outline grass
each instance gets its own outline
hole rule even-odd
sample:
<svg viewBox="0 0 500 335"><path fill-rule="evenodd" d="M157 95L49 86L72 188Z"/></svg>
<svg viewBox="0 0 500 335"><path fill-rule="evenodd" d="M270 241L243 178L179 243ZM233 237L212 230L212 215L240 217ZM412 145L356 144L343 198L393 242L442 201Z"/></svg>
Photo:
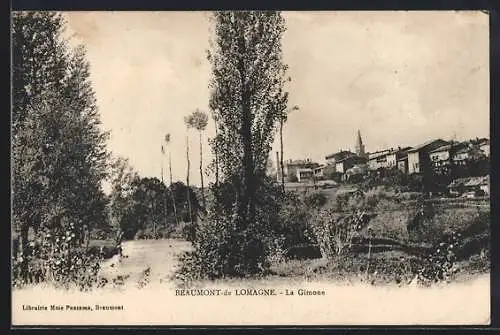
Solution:
<svg viewBox="0 0 500 335"><path fill-rule="evenodd" d="M240 324L258 325L267 324L311 325L318 324L350 324L354 325L375 324L383 325L396 324L483 324L487 322L490 311L490 284L488 275L480 275L465 282L427 288L417 288L409 286L398 287L394 285L374 286L360 278L356 280L330 276L329 272L332 267L320 260L287 262L274 269L282 272L265 278L243 279L228 279L195 283L189 288L208 288L233 290L245 288L273 288L279 291L287 290L296 292L293 297L282 294L275 297L239 297L235 296L227 297L183 297L174 295L176 288L173 282L164 280L176 267L175 255L190 248L189 243L175 240L143 240L124 242L124 252L128 257L119 262L115 259L106 261L104 268L110 277L114 275L129 276L122 285L111 285L88 292L58 290L45 284L12 290L13 317L13 324L66 325L166 325ZM69 303L83 305L107 304L124 306L124 312L78 312L64 313L22 312L21 305L54 304L65 305ZM326 296L297 296L299 289L326 291ZM142 286L137 283L147 268L151 269L148 286ZM399 258L398 254L378 255L387 258ZM363 263L362 257L358 263Z"/></svg>

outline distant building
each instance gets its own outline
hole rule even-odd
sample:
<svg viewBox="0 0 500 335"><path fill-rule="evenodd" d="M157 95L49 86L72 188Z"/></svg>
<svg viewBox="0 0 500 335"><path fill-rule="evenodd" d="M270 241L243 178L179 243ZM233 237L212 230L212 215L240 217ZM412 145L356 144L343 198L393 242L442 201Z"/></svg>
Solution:
<svg viewBox="0 0 500 335"><path fill-rule="evenodd" d="M490 155L490 143L489 139L484 138L478 140L479 149L483 152L486 157L489 157Z"/></svg>
<svg viewBox="0 0 500 335"><path fill-rule="evenodd" d="M316 179L324 179L325 177L325 169L326 165L324 164L323 164L318 167L316 167L313 171L314 175Z"/></svg>
<svg viewBox="0 0 500 335"><path fill-rule="evenodd" d="M432 167L429 157L429 152L441 146L447 145L449 143L441 139L433 139L435 140L430 140L408 150L408 174L418 174L428 172Z"/></svg>
<svg viewBox="0 0 500 335"><path fill-rule="evenodd" d="M334 165L339 161L351 156L356 156L356 154L350 151L346 150L341 150L337 152L326 156L325 159L327 163L327 165Z"/></svg>
<svg viewBox="0 0 500 335"><path fill-rule="evenodd" d="M404 162L407 160L408 152L411 148L411 147L399 147L395 149L390 149L390 152L387 154L386 159L386 167L390 169L395 168L399 168L398 163L398 161ZM403 170L407 169L406 168L405 166Z"/></svg>
<svg viewBox="0 0 500 335"><path fill-rule="evenodd" d="M467 144L458 142L451 142L451 143L440 146L430 151L429 152L429 159L433 169L436 174L444 175L450 173L453 165L453 161L452 157L458 152L467 146Z"/></svg>
<svg viewBox="0 0 500 335"><path fill-rule="evenodd" d="M368 168L371 170L377 170L381 168L386 168L387 166L387 156L390 152L390 148L385 150L378 151L371 153L368 154Z"/></svg>
<svg viewBox="0 0 500 335"><path fill-rule="evenodd" d="M360 164L364 164L367 162L367 158L361 157L354 155L356 156L349 156L343 159L336 162L335 167L336 172L344 174L349 169L356 165Z"/></svg>
<svg viewBox="0 0 500 335"><path fill-rule="evenodd" d="M286 166L284 167L285 173L285 179L290 182L293 181L298 180L298 170L310 169L312 174L313 169L319 167L319 164L311 161L310 159L306 159L304 160L290 160L286 161L284 165ZM304 175L308 173L303 171Z"/></svg>
<svg viewBox="0 0 500 335"><path fill-rule="evenodd" d="M314 176L316 180L333 179L337 179L332 176L336 173L336 168L334 164L324 164L317 167L315 168L313 172L314 172Z"/></svg>
<svg viewBox="0 0 500 335"><path fill-rule="evenodd" d="M466 166L469 162L477 160L483 156L484 158L484 152L480 148L480 146L473 144L469 142L463 142L458 148L452 152L451 159L455 166Z"/></svg>
<svg viewBox="0 0 500 335"><path fill-rule="evenodd" d="M490 179L488 175L483 177L474 177L462 178L456 179L451 183L447 187L450 194L455 196L459 196L467 192L474 192L479 195L489 195L490 193L489 186L490 188Z"/></svg>
<svg viewBox="0 0 500 335"><path fill-rule="evenodd" d="M406 174L408 174L408 153L409 152L405 151L401 153L399 158L397 158L397 169Z"/></svg>
<svg viewBox="0 0 500 335"><path fill-rule="evenodd" d="M314 176L314 173L312 168L298 168L296 171L297 181L299 182L312 181Z"/></svg>
<svg viewBox="0 0 500 335"><path fill-rule="evenodd" d="M346 170L345 177L346 180L355 181L361 181L364 175L367 173L368 169L368 165L366 164L356 164L350 168Z"/></svg>

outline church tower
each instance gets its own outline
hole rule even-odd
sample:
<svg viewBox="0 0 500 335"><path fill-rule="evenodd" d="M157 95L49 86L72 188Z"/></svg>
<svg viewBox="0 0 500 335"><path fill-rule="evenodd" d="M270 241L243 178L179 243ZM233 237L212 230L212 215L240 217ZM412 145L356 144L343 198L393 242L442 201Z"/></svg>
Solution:
<svg viewBox="0 0 500 335"><path fill-rule="evenodd" d="M355 148L356 154L361 157L365 157L365 147L362 141L361 135L359 129L357 133L357 138Z"/></svg>

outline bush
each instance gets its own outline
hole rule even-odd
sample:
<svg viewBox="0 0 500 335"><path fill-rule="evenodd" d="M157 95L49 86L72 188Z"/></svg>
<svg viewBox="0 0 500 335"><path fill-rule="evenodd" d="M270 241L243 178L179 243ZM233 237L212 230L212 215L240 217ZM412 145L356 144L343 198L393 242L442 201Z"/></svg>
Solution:
<svg viewBox="0 0 500 335"><path fill-rule="evenodd" d="M308 208L313 209L317 209L322 207L326 204L328 200L325 194L321 192L315 192L313 193L305 196L304 201L305 204Z"/></svg>
<svg viewBox="0 0 500 335"><path fill-rule="evenodd" d="M181 221L178 225L174 225L171 232L170 233L169 237L178 239L182 239L190 241L194 241L195 232L197 225L196 223L185 222Z"/></svg>
<svg viewBox="0 0 500 335"><path fill-rule="evenodd" d="M188 281L202 279L212 279L230 277L243 277L256 274L261 273L269 266L267 259L265 244L262 240L266 233L259 229L259 225L255 224L244 230L237 230L233 222L218 218L212 216L208 221L200 224L197 230L197 240L193 243L195 251L183 254L179 258L181 265L176 274L176 278L184 281Z"/></svg>
<svg viewBox="0 0 500 335"><path fill-rule="evenodd" d="M265 180L258 189L259 195L257 199L255 222L252 222L242 230L236 215L231 215L235 210L230 207L230 202L234 200L231 188L223 184L214 192L215 198L210 207L211 211L205 222L201 222L196 230L196 239L193 244L195 248L195 252L184 255L181 260L182 265L177 277L186 280L201 278L213 278L253 275L266 272L272 262L278 262L284 259L286 252L295 245L311 242L311 235L308 229L311 208L307 206L303 198L292 192L285 193L270 180ZM313 195L307 200L321 204L323 196Z"/></svg>
<svg viewBox="0 0 500 335"><path fill-rule="evenodd" d="M72 223L65 229L52 232L47 229L39 232L29 246L30 246L28 254L19 253L12 259L12 270L14 286L22 286L26 284L44 282L50 282L67 288L76 284L79 289L84 290L91 289L97 282L97 276L101 259L95 252L85 250L77 241L77 233L78 229ZM24 276L22 272L23 263L28 265L28 273Z"/></svg>
<svg viewBox="0 0 500 335"><path fill-rule="evenodd" d="M311 242L311 235L309 229L309 224L311 217L311 213L314 209L311 204L307 205L307 201L314 202L318 200L322 196L313 195L306 197L306 201L294 193L290 192L285 194L279 199L280 203L277 204L277 214L275 218L269 218L271 219L267 224L272 235L270 239L275 240L280 239L282 249L287 250L296 245Z"/></svg>
<svg viewBox="0 0 500 335"><path fill-rule="evenodd" d="M368 222L366 214L362 212L348 213L338 213L335 209L327 208L319 212L312 222L312 229L324 258L333 259L337 258L349 252L352 248L354 239L359 236L359 232L366 226Z"/></svg>

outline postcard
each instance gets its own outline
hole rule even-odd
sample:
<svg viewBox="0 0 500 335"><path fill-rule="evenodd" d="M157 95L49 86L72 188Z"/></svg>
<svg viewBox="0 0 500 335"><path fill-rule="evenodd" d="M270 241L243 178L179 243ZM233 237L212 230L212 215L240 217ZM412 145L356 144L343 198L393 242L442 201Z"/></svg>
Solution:
<svg viewBox="0 0 500 335"><path fill-rule="evenodd" d="M68 12L28 11L12 13L12 239L12 326L112 325L116 326L295 325L488 325L490 321L490 198L489 15L480 11L85 11Z"/></svg>

